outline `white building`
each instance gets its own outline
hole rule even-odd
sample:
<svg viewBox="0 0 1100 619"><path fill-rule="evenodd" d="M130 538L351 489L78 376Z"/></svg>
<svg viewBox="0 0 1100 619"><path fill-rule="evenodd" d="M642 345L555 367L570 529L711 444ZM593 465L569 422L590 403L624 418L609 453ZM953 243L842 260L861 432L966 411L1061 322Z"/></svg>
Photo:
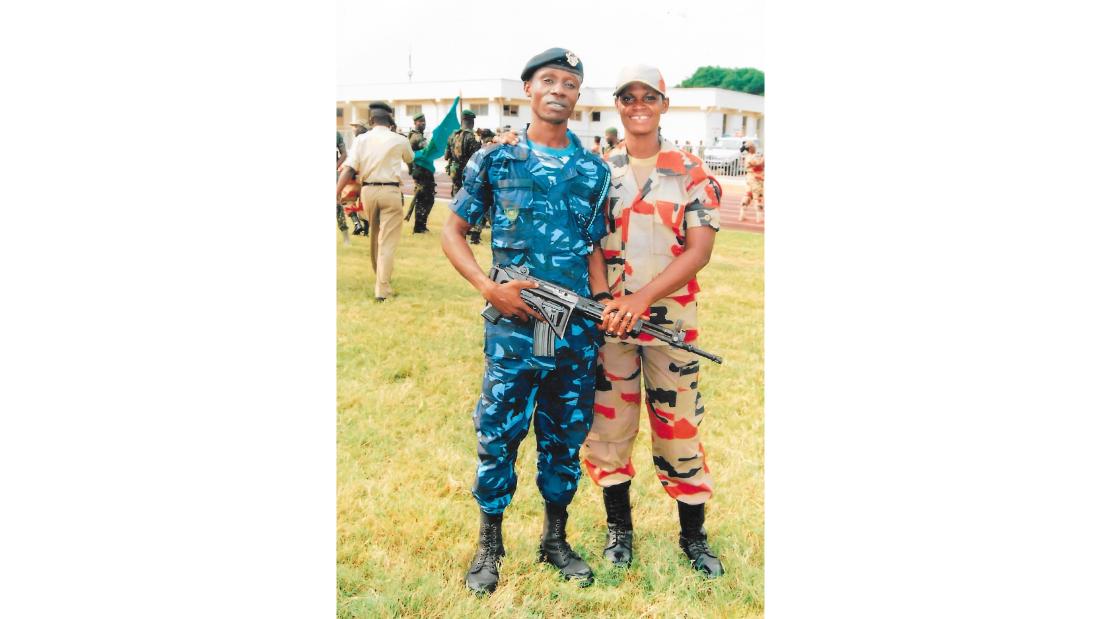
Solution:
<svg viewBox="0 0 1100 619"><path fill-rule="evenodd" d="M429 134L449 109L455 96L462 96L461 106L477 112L475 127L495 129L508 125L520 129L531 120L530 100L524 94L522 81L513 79L487 79L376 84L350 84L337 86L337 129L350 135L350 122L366 118L368 102L378 100L385 101L394 108L398 128L411 128L413 115L424 112ZM697 147L700 141L709 146L719 136L756 135L764 147L763 96L716 88L670 88L668 92L670 106L661 123L662 135L683 145L688 142ZM569 127L589 147L593 136L603 136L606 127L618 127L620 139L623 132L614 103L611 87L583 87Z"/></svg>

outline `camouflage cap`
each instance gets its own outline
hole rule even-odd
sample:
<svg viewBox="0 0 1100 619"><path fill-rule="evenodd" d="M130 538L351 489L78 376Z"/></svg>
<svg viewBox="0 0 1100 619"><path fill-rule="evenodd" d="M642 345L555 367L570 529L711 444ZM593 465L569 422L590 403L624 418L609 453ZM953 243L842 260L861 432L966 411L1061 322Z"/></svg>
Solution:
<svg viewBox="0 0 1100 619"><path fill-rule="evenodd" d="M605 135L617 135L617 128L615 127L609 127L605 129Z"/></svg>
<svg viewBox="0 0 1100 619"><path fill-rule="evenodd" d="M413 120L416 121L425 119L425 115L423 113L419 113L413 116Z"/></svg>
<svg viewBox="0 0 1100 619"><path fill-rule="evenodd" d="M465 118L474 118L476 117L476 113L469 109L466 109L461 112L461 115Z"/></svg>
<svg viewBox="0 0 1100 619"><path fill-rule="evenodd" d="M368 108L371 110L383 110L389 114L393 114L394 112L393 108L388 104L382 101L373 101L368 104Z"/></svg>
<svg viewBox="0 0 1100 619"><path fill-rule="evenodd" d="M529 80L536 70L544 66L552 66L575 73L583 80L583 64L577 55L570 51L556 46L534 56L528 61L521 74L521 80L525 81Z"/></svg>

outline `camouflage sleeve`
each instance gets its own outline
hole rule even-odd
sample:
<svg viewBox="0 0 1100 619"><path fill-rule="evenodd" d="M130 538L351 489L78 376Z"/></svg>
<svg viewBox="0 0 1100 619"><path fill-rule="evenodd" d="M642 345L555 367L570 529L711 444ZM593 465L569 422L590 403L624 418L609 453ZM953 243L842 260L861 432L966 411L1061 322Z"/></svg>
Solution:
<svg viewBox="0 0 1100 619"><path fill-rule="evenodd" d="M481 148L482 144L480 140L472 133L464 134L466 138L466 152L471 156Z"/></svg>
<svg viewBox="0 0 1100 619"><path fill-rule="evenodd" d="M486 156L489 151L479 151L473 155L466 166L463 176L462 187L455 196L450 205L453 212L472 225L481 220L486 210L486 205L483 198L487 175L483 171L490 163Z"/></svg>
<svg viewBox="0 0 1100 619"><path fill-rule="evenodd" d="M719 209L722 190L720 185L707 168L703 164L692 167L688 172L687 196L684 221L685 228L697 227L707 225L717 231L720 227Z"/></svg>

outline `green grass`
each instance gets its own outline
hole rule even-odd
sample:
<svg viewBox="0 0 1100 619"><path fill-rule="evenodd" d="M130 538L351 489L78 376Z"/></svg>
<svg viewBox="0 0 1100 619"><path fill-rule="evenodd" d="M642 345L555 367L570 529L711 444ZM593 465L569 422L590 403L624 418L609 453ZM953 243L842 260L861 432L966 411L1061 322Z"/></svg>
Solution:
<svg viewBox="0 0 1100 619"><path fill-rule="evenodd" d="M677 545L676 507L654 476L646 421L633 454L638 473L633 484L636 564L624 571L603 562L604 516L599 491L585 475L570 510L569 541L594 569L597 582L586 590L558 580L555 570L536 561L542 514L541 499L534 482L535 462L533 431L523 443L518 460L519 487L504 520L505 557L498 591L483 600L466 593L462 578L476 547L477 507L469 492L477 462L471 416L479 391L483 367L481 297L454 271L440 249L440 229L449 210L446 202L436 202L427 235L411 235L411 225L404 225L392 284L399 296L383 304L374 303L368 239L354 236L350 247L337 240L337 357L338 457L337 589L339 617L760 617L763 609L763 235L736 231L720 232L710 265L700 275L701 347L725 357L722 367L705 361L700 385L708 409L702 435L716 489L707 511L707 530L729 573L715 581L704 581L692 571ZM484 245L473 248L480 264L489 266L490 250Z"/></svg>

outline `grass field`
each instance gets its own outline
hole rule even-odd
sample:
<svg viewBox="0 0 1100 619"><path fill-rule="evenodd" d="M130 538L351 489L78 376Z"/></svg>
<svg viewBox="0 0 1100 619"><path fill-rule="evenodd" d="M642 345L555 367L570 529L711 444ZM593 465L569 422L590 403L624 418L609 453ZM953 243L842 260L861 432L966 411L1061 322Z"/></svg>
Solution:
<svg viewBox="0 0 1100 619"><path fill-rule="evenodd" d="M383 304L374 303L368 238L354 236L350 247L337 240L337 483L337 589L338 617L758 617L763 615L763 235L736 231L720 232L710 265L700 274L701 347L725 357L721 367L704 360L700 385L707 409L702 435L716 490L706 513L711 545L720 554L728 573L721 579L705 582L692 571L678 546L676 508L654 476L646 421L633 454L638 474L633 484L635 564L626 571L609 566L601 557L606 526L599 491L585 475L571 508L568 532L571 545L593 566L597 582L586 590L558 580L555 569L536 562L543 508L535 482L534 432L523 443L518 460L519 487L504 519L505 557L498 591L482 600L467 593L462 579L476 546L479 511L469 492L477 462L471 416L479 391L483 367L481 297L452 268L440 249L440 232L449 205L440 200L432 212L429 235L412 235L409 223L403 229L393 281L398 296ZM491 253L486 245L473 248L480 264L488 268Z"/></svg>

